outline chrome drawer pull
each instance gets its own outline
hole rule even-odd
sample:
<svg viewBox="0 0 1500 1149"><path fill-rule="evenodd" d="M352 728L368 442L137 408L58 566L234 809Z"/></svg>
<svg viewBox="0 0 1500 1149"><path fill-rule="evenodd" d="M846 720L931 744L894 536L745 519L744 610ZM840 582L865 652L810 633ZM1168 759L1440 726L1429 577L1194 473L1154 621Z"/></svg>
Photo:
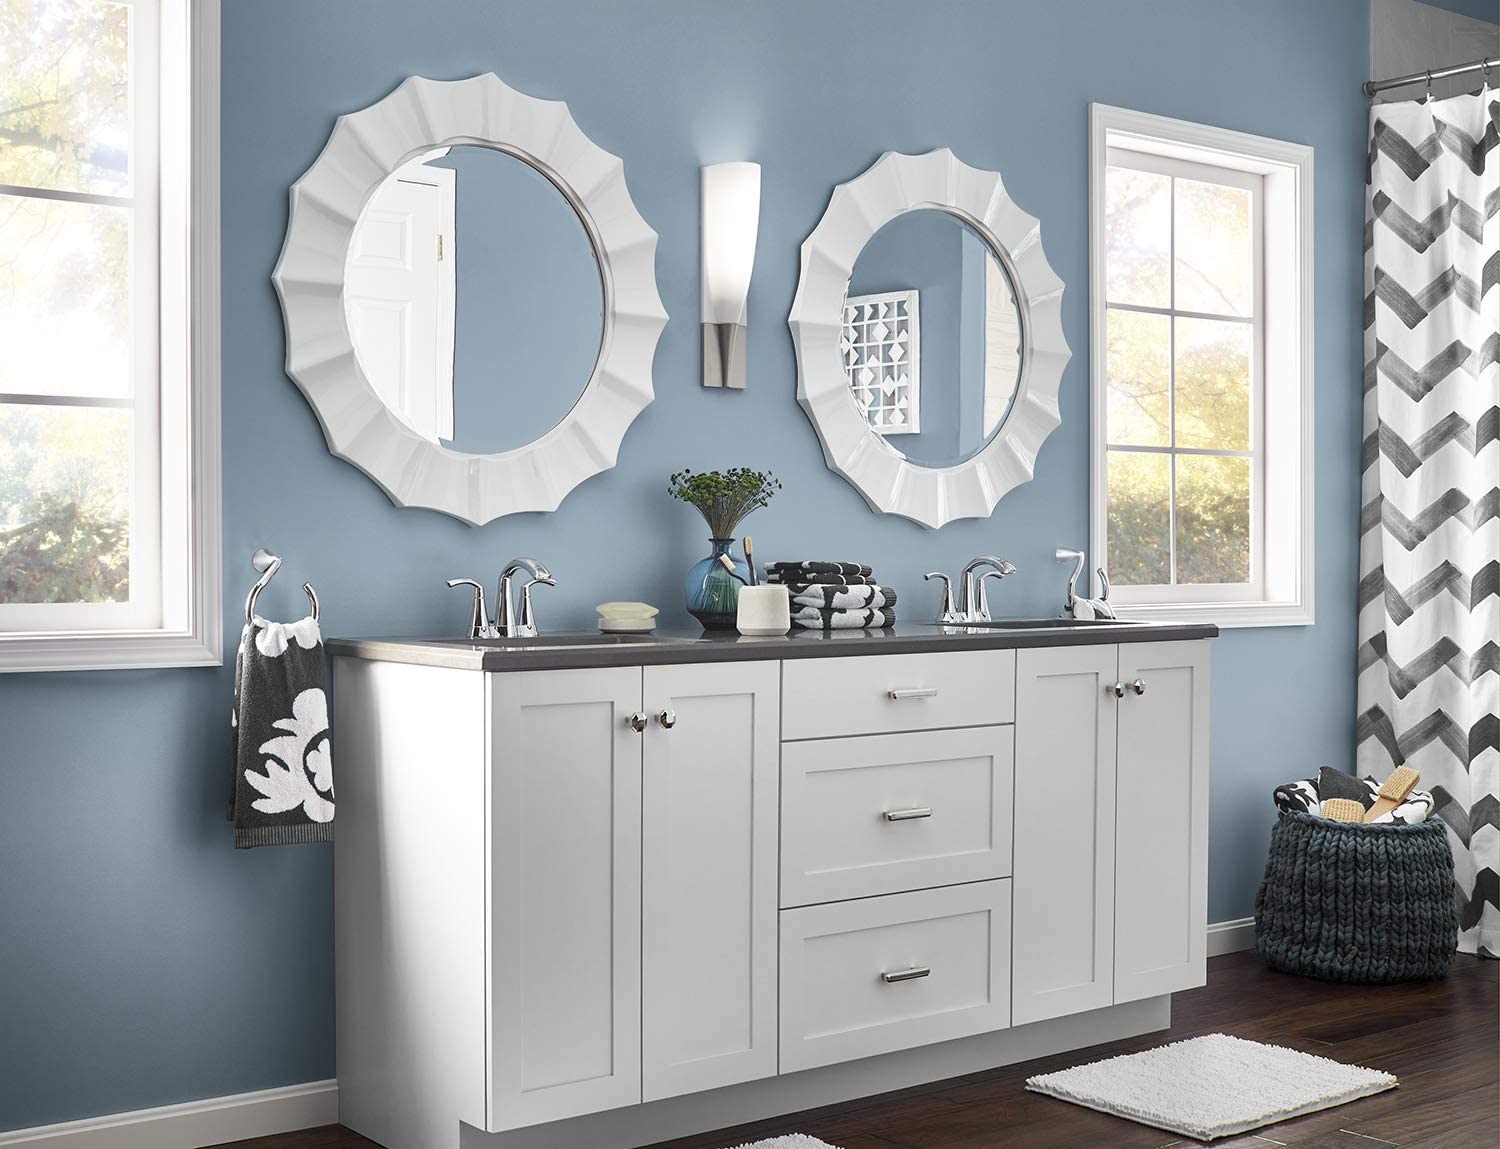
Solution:
<svg viewBox="0 0 1500 1149"><path fill-rule="evenodd" d="M912 967L907 969L893 972L882 972L881 979L888 984L928 977L931 972L930 967Z"/></svg>
<svg viewBox="0 0 1500 1149"><path fill-rule="evenodd" d="M928 807L886 810L882 817L889 822L895 822L918 819L928 818L932 816L932 809Z"/></svg>
<svg viewBox="0 0 1500 1149"><path fill-rule="evenodd" d="M905 689L892 689L888 691L889 699L897 701L911 699L933 698L938 696L938 690L934 688L909 688Z"/></svg>

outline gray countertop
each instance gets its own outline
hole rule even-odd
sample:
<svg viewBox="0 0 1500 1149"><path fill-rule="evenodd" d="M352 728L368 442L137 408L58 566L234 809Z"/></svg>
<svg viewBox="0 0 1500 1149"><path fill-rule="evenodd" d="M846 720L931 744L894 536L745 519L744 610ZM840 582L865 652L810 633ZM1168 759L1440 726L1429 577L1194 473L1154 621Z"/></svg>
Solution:
<svg viewBox="0 0 1500 1149"><path fill-rule="evenodd" d="M1059 620L1014 620L1013 629L997 628L960 628L907 622L886 630L809 631L795 628L786 636L742 636L733 631L661 630L650 636L582 634L548 634L538 639L465 640L424 637L330 638L325 645L332 655L440 667L489 671L539 670L875 655L1216 638L1219 628L1211 624L1077 622Z"/></svg>

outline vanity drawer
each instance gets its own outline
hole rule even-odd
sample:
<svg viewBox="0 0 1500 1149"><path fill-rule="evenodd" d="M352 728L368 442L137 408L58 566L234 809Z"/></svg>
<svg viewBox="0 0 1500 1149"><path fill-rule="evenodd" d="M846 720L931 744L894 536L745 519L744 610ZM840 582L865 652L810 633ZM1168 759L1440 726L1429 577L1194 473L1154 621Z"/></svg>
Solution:
<svg viewBox="0 0 1500 1149"><path fill-rule="evenodd" d="M1011 649L900 655L884 655L788 660L783 664L782 739L802 739L1009 723L1014 719L1015 652Z"/></svg>
<svg viewBox="0 0 1500 1149"><path fill-rule="evenodd" d="M1010 880L1000 880L782 911L780 937L780 1072L785 1073L1005 1028L1010 1024Z"/></svg>
<svg viewBox="0 0 1500 1149"><path fill-rule="evenodd" d="M1011 873L1014 726L993 726L795 742L782 747L781 894L783 908L1004 877Z"/></svg>

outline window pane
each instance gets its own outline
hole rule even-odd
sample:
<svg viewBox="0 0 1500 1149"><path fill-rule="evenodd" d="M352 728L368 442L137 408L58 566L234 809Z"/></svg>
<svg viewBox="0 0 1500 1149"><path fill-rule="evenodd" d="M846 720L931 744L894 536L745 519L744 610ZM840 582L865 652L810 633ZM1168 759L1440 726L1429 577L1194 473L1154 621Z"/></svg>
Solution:
<svg viewBox="0 0 1500 1149"><path fill-rule="evenodd" d="M1107 521L1108 569L1112 580L1119 585L1167 585L1170 581L1170 457L1164 454L1109 451L1107 458Z"/></svg>
<svg viewBox="0 0 1500 1149"><path fill-rule="evenodd" d="M127 80L129 7L123 4L86 0L7 0L0 8L0 183L116 195L129 194L129 96Z"/></svg>
<svg viewBox="0 0 1500 1149"><path fill-rule="evenodd" d="M1180 318L1175 319L1175 360L1176 445L1222 450L1250 450L1252 325L1242 323Z"/></svg>
<svg viewBox="0 0 1500 1149"><path fill-rule="evenodd" d="M1253 298L1253 269L1251 239L1250 192L1246 189L1179 178L1175 181L1176 191L1175 225L1176 309L1251 317Z"/></svg>
<svg viewBox="0 0 1500 1149"><path fill-rule="evenodd" d="M119 409L0 404L0 603L93 603L129 600L129 412Z"/></svg>
<svg viewBox="0 0 1500 1149"><path fill-rule="evenodd" d="M1142 446L1170 446L1170 354L1171 318L1162 315L1109 309L1107 313L1108 369L1107 412L1107 443Z"/></svg>
<svg viewBox="0 0 1500 1149"><path fill-rule="evenodd" d="M1109 302L1168 308L1171 304L1169 271L1171 220L1171 177L1124 168L1109 167L1106 172L1105 199L1106 297Z"/></svg>
<svg viewBox="0 0 1500 1149"><path fill-rule="evenodd" d="M1250 461L1246 458L1177 455L1177 582L1182 583L1220 583L1241 584L1250 582Z"/></svg>
<svg viewBox="0 0 1500 1149"><path fill-rule="evenodd" d="M125 398L130 394L129 291L128 287L129 209L91 204L0 196L0 387L0 392Z"/></svg>

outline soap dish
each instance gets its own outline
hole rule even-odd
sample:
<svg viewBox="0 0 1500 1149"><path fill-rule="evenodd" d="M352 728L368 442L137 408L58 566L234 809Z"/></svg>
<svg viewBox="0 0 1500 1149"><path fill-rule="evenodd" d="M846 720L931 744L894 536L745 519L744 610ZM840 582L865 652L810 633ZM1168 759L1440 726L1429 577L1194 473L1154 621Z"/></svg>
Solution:
<svg viewBox="0 0 1500 1149"><path fill-rule="evenodd" d="M654 630L655 616L659 613L658 608L640 602L611 602L598 605L596 609L599 615L599 631L609 633L649 633Z"/></svg>
<svg viewBox="0 0 1500 1149"><path fill-rule="evenodd" d="M599 631L609 633L649 633L653 631L655 626L655 618L601 618L599 620Z"/></svg>

